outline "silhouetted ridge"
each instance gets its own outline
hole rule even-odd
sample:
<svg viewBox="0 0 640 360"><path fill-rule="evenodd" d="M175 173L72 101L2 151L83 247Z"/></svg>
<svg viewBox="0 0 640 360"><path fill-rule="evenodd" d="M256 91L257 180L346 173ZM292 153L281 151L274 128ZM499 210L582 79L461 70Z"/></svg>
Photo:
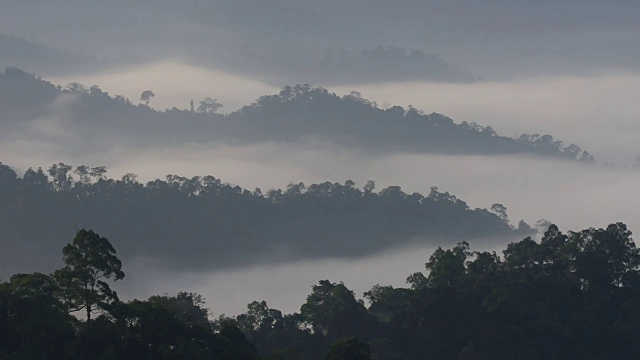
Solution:
<svg viewBox="0 0 640 360"><path fill-rule="evenodd" d="M640 331L640 254L625 224L619 222L602 228L562 233L556 225L550 225L539 242L530 237L508 244L503 252L472 251L469 243L461 242L449 250L438 247L426 261L425 272L415 272L406 278L407 287L376 285L362 294L369 306L342 282L317 281L298 312L286 314L262 301L250 301L245 312L233 317L222 315L213 320L203 297L196 293L181 291L174 295L154 295L145 300L121 301L108 283L125 279L123 265L110 241L91 230L81 229L62 250L64 266L50 274L33 272L16 274L0 284L0 354L3 359L217 359L244 360L270 359L350 360L395 359L419 360L426 359L602 359L625 360L639 358L638 336ZM73 316L80 309L86 310L85 321ZM234 287L249 290L246 283L236 283Z"/></svg>
<svg viewBox="0 0 640 360"><path fill-rule="evenodd" d="M404 108L397 106L382 109L375 103L363 98L355 91L341 97L322 88L315 88L308 85L285 86L279 94L260 97L256 102L226 116L214 113L221 105L214 99L205 99L197 110L182 110L175 108L157 112L145 104L134 104L127 98L120 96L113 97L96 86L86 87L74 82L63 89L13 67L0 74L0 128L10 135L11 125L28 124L32 120L49 114L56 109L54 105L58 99L70 99L65 104L63 117L68 120L65 130L78 132L81 139L90 139L85 151L99 151L101 146L112 146L112 138L138 146L155 144L159 141L169 141L173 144L216 141L237 143L273 141L298 142L314 138L339 144L349 148L364 149L375 152L408 152L454 154L530 154L557 158L593 161L593 157L574 144L566 146L549 135L522 135L516 139L498 135L491 127L466 122L458 123L441 114L426 114L413 107Z"/></svg>
<svg viewBox="0 0 640 360"><path fill-rule="evenodd" d="M428 115L410 105L407 109L397 106L381 109L377 103L363 98L360 93L354 91L347 95L341 97L322 88L314 88L308 85L297 85L293 87L287 86L277 95L263 96L250 106L245 106L239 111L230 115L231 119L247 126L257 126L272 137L276 136L293 138L312 134L322 136L347 146L364 147L383 150L464 154L493 154L526 153L572 159L592 160L591 156L574 144L567 146L549 135L525 134L515 139L498 135L491 127L465 122L458 124L445 115L434 113Z"/></svg>
<svg viewBox="0 0 640 360"><path fill-rule="evenodd" d="M360 190L351 180L344 183L291 184L284 189L273 189L264 193L259 189L251 191L226 183L212 176L187 178L175 175L141 184L132 173L118 179L107 179L105 167L70 166L62 163L52 165L47 171L29 169L21 178L9 167L0 163L0 237L3 249L1 274L36 257L43 267L65 240L69 230L79 227L92 228L113 238L123 257L130 258L141 256L157 259L164 264L181 267L217 268L305 258L358 257L405 245L413 241L446 243L468 238L503 236L531 232L530 227L522 222L515 228L510 225L504 211L492 212L485 209L472 209L463 201L434 187L428 195L404 193L399 186L391 186L376 192L372 180Z"/></svg>

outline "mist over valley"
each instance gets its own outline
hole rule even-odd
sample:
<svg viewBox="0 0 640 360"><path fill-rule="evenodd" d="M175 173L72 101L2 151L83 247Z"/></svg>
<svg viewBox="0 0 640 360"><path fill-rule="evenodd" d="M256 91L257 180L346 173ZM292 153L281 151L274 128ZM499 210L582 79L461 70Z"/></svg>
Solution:
<svg viewBox="0 0 640 360"><path fill-rule="evenodd" d="M351 1L234 0L138 1L55 0L40 2L0 0L0 334L0 359L311 359L631 359L640 357L640 250L634 241L639 230L640 130L639 4L629 0L597 0Z"/></svg>

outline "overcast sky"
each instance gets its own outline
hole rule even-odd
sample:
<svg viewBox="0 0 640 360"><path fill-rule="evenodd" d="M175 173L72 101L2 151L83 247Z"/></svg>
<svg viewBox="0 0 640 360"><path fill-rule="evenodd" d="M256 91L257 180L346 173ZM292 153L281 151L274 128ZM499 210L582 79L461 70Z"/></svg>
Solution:
<svg viewBox="0 0 640 360"><path fill-rule="evenodd" d="M173 58L208 68L262 77L273 84L314 82L324 78L336 83L349 74L343 56L364 67L369 66L378 72L381 79L393 68L409 64L397 59L386 59L393 66L385 68L360 57L363 50L389 46L439 55L446 62L467 69L476 76L492 80L500 80L543 75L580 75L597 74L612 69L637 70L640 64L636 60L640 54L640 21L640 3L632 0L603 1L595 0L534 1L522 0L442 0L420 1L353 0L345 1L242 0L132 1L59 0L35 1L0 0L0 33L17 35L33 42L78 54L115 59L125 63ZM377 75L368 72L352 80L369 83ZM443 70L432 70L441 75ZM424 75L426 79L438 77Z"/></svg>

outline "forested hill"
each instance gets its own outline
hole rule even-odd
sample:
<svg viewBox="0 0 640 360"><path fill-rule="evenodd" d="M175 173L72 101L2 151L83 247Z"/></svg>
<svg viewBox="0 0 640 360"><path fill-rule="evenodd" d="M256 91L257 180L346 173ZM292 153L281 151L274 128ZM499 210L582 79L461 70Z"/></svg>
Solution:
<svg viewBox="0 0 640 360"><path fill-rule="evenodd" d="M220 104L214 101L197 102L193 108L182 110L175 108L157 112L145 104L135 104L121 96L113 97L96 86L87 88L76 82L65 87L57 86L18 69L10 68L0 75L0 138L15 136L29 127L36 118L40 123L49 121L58 131L76 133L80 142L85 141L83 151L90 152L113 146L114 139L137 146L155 144L159 141L178 143L219 141L248 142L281 141L303 141L313 138L336 143L347 147L376 152L404 151L455 154L526 154L592 161L594 157L574 144L566 146L549 135L523 135L513 138L498 135L491 127L467 122L456 123L446 116L434 113L427 115L412 107L404 108L398 106L382 109L376 103L363 99L356 91L341 97L322 88L314 88L308 85L285 86L279 94L261 97L252 104L228 115L216 114Z"/></svg>
<svg viewBox="0 0 640 360"><path fill-rule="evenodd" d="M507 154L522 153L590 161L594 158L575 144L567 146L550 135L524 134L515 139L498 135L490 126L482 126L464 121L458 124L448 117L439 113L426 114L413 107L406 108L395 106L383 109L376 103L363 98L360 93L353 91L348 95L340 97L322 88L314 88L308 85L285 86L279 94L261 97L255 102L230 115L231 122L240 124L241 132L257 125L260 129L262 136L292 138L315 134L342 144L384 151L401 151L456 154Z"/></svg>
<svg viewBox="0 0 640 360"><path fill-rule="evenodd" d="M324 359L490 360L501 359L561 359L623 360L640 358L640 254L625 224L615 223L603 228L591 228L565 234L552 224L539 243L528 238L509 244L500 256L495 252L473 251L464 241L451 249L436 249L426 262L424 275L421 271L406 278L411 289L377 285L363 294L369 303L367 308L345 284L324 280L315 285L298 313L284 315L264 302L256 301L248 305L247 312L236 317L236 323L263 355L290 354L287 359L321 359L329 344L336 343L331 349L335 352L337 346L363 349L366 356L325 357Z"/></svg>
<svg viewBox="0 0 640 360"><path fill-rule="evenodd" d="M250 191L224 182L212 176L186 178L169 174L165 180L156 180L141 185L131 173L118 180L105 178L106 168L55 164L46 171L30 169L20 177L9 167L0 163L0 237L2 274L38 260L42 271L59 260L58 249L68 241L69 235L81 227L94 229L111 239L123 258L148 257L176 267L217 268L295 259L361 256L408 244L411 240L434 244L450 243L469 238L510 236L529 233L532 229L522 221L515 229L509 224L505 208L497 203L491 210L470 208L465 202L434 187L428 195L404 193L399 186L391 186L377 192L372 181L359 188L350 180L343 183L291 184L284 189Z"/></svg>
<svg viewBox="0 0 640 360"><path fill-rule="evenodd" d="M314 286L298 312L286 314L262 301L249 302L246 312L233 317L222 315L213 321L209 315L220 314L214 303L212 311L205 307L205 300L199 294L181 291L175 295L154 295L145 300L121 301L109 284L121 280L128 281L122 264L109 240L90 230L81 229L64 248L55 273L18 273L0 283L0 359L123 359L128 359L329 360L431 360L560 359L627 360L640 358L640 254L625 224L615 223L603 228L563 233L554 225L550 225L539 243L528 237L509 244L503 252L472 251L468 243L462 242L450 249L437 248L425 262L425 271L408 275L409 288L375 285L363 295L369 306L344 284L322 279ZM245 283L237 283L236 288L247 287Z"/></svg>

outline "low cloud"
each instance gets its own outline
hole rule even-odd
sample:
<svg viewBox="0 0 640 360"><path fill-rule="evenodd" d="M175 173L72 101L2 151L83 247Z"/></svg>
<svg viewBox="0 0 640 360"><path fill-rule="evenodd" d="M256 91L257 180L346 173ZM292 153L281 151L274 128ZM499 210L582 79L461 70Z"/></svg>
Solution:
<svg viewBox="0 0 640 360"><path fill-rule="evenodd" d="M352 179L360 188L369 180L375 180L378 189L398 184L406 192L428 193L433 185L451 193L466 201L472 207L488 208L494 203L501 203L508 207L513 222L524 219L531 224L542 217L554 222L566 230L605 225L614 221L626 221L633 229L640 229L640 224L634 216L638 203L633 197L640 179L640 171L629 168L609 168L565 161L523 156L480 156L397 154L378 156L361 151L348 149L327 142L305 143L270 143L236 146L216 143L153 147L143 149L120 147L88 156L79 153L71 156L61 153L61 160L73 165L107 165L110 176L117 178L127 173L137 173L139 181L147 181L173 174L190 177L210 174L225 181L252 190L258 186L263 190L286 187L290 182L303 182L307 184L328 181L341 183ZM3 161L23 171L29 166L48 167L57 154L34 151L28 156L24 147L13 152L3 144L0 148L4 156Z"/></svg>
<svg viewBox="0 0 640 360"><path fill-rule="evenodd" d="M343 281L348 288L355 291L358 298L376 284L406 287L406 276L419 271L425 272L424 265L436 247L414 245L382 254L356 259L336 259L290 262L274 265L258 266L220 272L206 272L198 273L169 270L152 262L136 261L122 268L127 272L127 277L116 286L120 296L124 298L146 298L153 294L164 293L174 294L180 291L190 291L200 293L206 298L207 307L211 309L214 316L225 314L231 316L237 315L246 311L246 305L252 301L266 300L270 307L289 313L299 311L307 296L311 291L311 286L317 284L319 280L328 279L333 282ZM485 244L483 239L478 239L478 243L471 246L475 250L495 250ZM505 239L504 243L512 241Z"/></svg>

